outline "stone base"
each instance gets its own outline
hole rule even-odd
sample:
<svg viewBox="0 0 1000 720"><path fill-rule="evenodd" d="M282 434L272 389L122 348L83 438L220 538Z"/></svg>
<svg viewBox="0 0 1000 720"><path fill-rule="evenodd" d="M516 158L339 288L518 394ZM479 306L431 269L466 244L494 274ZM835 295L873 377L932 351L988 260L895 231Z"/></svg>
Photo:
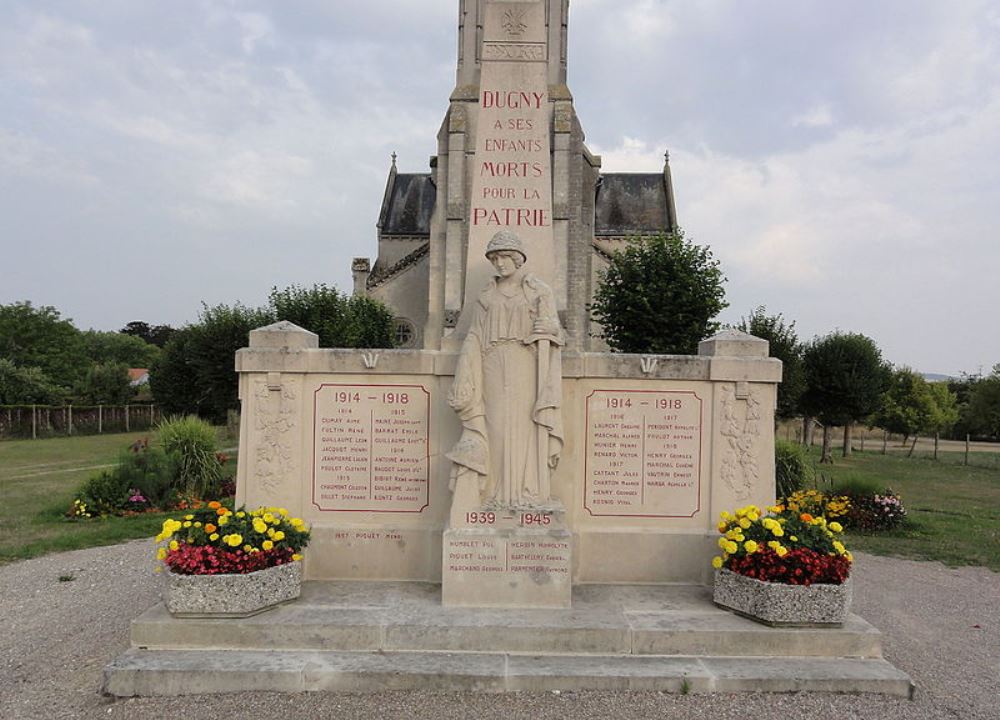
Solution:
<svg viewBox="0 0 1000 720"><path fill-rule="evenodd" d="M843 585L815 584L808 586L799 586L765 582L723 569L716 572L713 599L716 604L768 625L790 627L841 626L848 614L852 596L852 587L850 577Z"/></svg>
<svg viewBox="0 0 1000 720"><path fill-rule="evenodd" d="M570 608L572 595L572 537L562 524L557 522L554 516L547 516L552 524L546 527L472 527L450 528L443 533L442 580L442 602L444 606L531 608Z"/></svg>
<svg viewBox="0 0 1000 720"><path fill-rule="evenodd" d="M199 575L184 575L169 573L163 597L167 609L173 616L181 618L209 618L213 617L246 618L298 597L301 591L301 563L295 562L245 574Z"/></svg>
<svg viewBox="0 0 1000 720"><path fill-rule="evenodd" d="M687 692L872 692L907 697L913 689L908 677L882 658L882 634L862 619L849 614L842 628L770 628L713 606L711 588L691 585L595 585L575 587L572 610L443 608L436 583L304 582L300 600L245 620L218 619L182 620L171 616L161 604L148 610L131 625L131 647L106 668L103 691L116 696L274 691L289 692L316 691L379 692L396 689L487 692L597 690Z"/></svg>

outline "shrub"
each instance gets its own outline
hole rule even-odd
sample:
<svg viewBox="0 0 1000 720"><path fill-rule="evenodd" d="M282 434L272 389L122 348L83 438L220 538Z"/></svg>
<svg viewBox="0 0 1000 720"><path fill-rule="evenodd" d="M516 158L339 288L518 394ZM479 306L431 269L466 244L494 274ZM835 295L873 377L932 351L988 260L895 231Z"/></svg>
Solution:
<svg viewBox="0 0 1000 720"><path fill-rule="evenodd" d="M879 532L893 529L901 525L906 517L906 511L900 496L888 488L882 493L870 493L851 495L851 508L845 520L852 529L868 532Z"/></svg>
<svg viewBox="0 0 1000 720"><path fill-rule="evenodd" d="M115 514L125 510L139 510L145 507L165 507L171 503L173 490L172 485L176 470L174 461L161 449L148 447L140 441L120 455L116 467L102 472L86 481L80 492L80 499L90 513L105 514ZM133 499L141 496L144 502Z"/></svg>
<svg viewBox="0 0 1000 720"><path fill-rule="evenodd" d="M802 489L813 481L814 475L813 467L809 464L805 448L799 444L777 439L775 443L776 485L777 498L785 498Z"/></svg>
<svg viewBox="0 0 1000 720"><path fill-rule="evenodd" d="M174 460L176 471L174 482L174 490L203 498L217 493L221 479L221 464L216 453L216 436L214 428L207 422L193 415L170 418L160 424L157 429L157 443Z"/></svg>

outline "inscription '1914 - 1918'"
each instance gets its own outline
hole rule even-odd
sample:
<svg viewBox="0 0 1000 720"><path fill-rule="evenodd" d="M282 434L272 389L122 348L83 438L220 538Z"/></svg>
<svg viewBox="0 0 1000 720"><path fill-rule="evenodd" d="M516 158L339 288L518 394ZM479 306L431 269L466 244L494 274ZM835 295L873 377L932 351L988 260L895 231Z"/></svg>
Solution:
<svg viewBox="0 0 1000 720"><path fill-rule="evenodd" d="M674 391L596 390L587 398L587 434L584 506L591 516L668 517L693 517L700 508L700 489L702 414L702 401L695 393Z"/></svg>
<svg viewBox="0 0 1000 720"><path fill-rule="evenodd" d="M429 392L421 386L357 385L325 384L315 391L314 405L313 504L322 511L348 511L418 513L424 510L429 502Z"/></svg>

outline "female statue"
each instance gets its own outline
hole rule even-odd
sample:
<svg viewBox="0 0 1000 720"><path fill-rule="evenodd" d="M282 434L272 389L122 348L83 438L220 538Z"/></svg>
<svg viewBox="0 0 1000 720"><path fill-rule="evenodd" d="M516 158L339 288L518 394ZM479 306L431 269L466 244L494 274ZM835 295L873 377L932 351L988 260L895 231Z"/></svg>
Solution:
<svg viewBox="0 0 1000 720"><path fill-rule="evenodd" d="M564 342L551 288L522 268L528 257L518 236L507 230L498 232L487 246L486 255L498 274L480 295L473 310L471 326L462 347L449 402L462 419L463 435L447 457L453 461L452 487L475 481L483 509L544 509L551 506L550 473L558 463L563 441L561 410L561 346Z"/></svg>

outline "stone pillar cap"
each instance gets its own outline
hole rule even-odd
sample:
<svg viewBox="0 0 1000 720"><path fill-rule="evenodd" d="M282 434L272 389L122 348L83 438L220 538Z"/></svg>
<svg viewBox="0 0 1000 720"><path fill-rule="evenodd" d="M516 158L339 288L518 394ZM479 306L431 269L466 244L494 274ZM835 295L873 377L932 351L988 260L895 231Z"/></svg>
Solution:
<svg viewBox="0 0 1000 720"><path fill-rule="evenodd" d="M700 342L698 353L701 356L760 357L768 357L769 347L768 341L762 339L735 329L726 329Z"/></svg>
<svg viewBox="0 0 1000 720"><path fill-rule="evenodd" d="M253 330L249 333L249 348L254 349L283 349L294 350L319 348L318 335L287 321L281 321Z"/></svg>

